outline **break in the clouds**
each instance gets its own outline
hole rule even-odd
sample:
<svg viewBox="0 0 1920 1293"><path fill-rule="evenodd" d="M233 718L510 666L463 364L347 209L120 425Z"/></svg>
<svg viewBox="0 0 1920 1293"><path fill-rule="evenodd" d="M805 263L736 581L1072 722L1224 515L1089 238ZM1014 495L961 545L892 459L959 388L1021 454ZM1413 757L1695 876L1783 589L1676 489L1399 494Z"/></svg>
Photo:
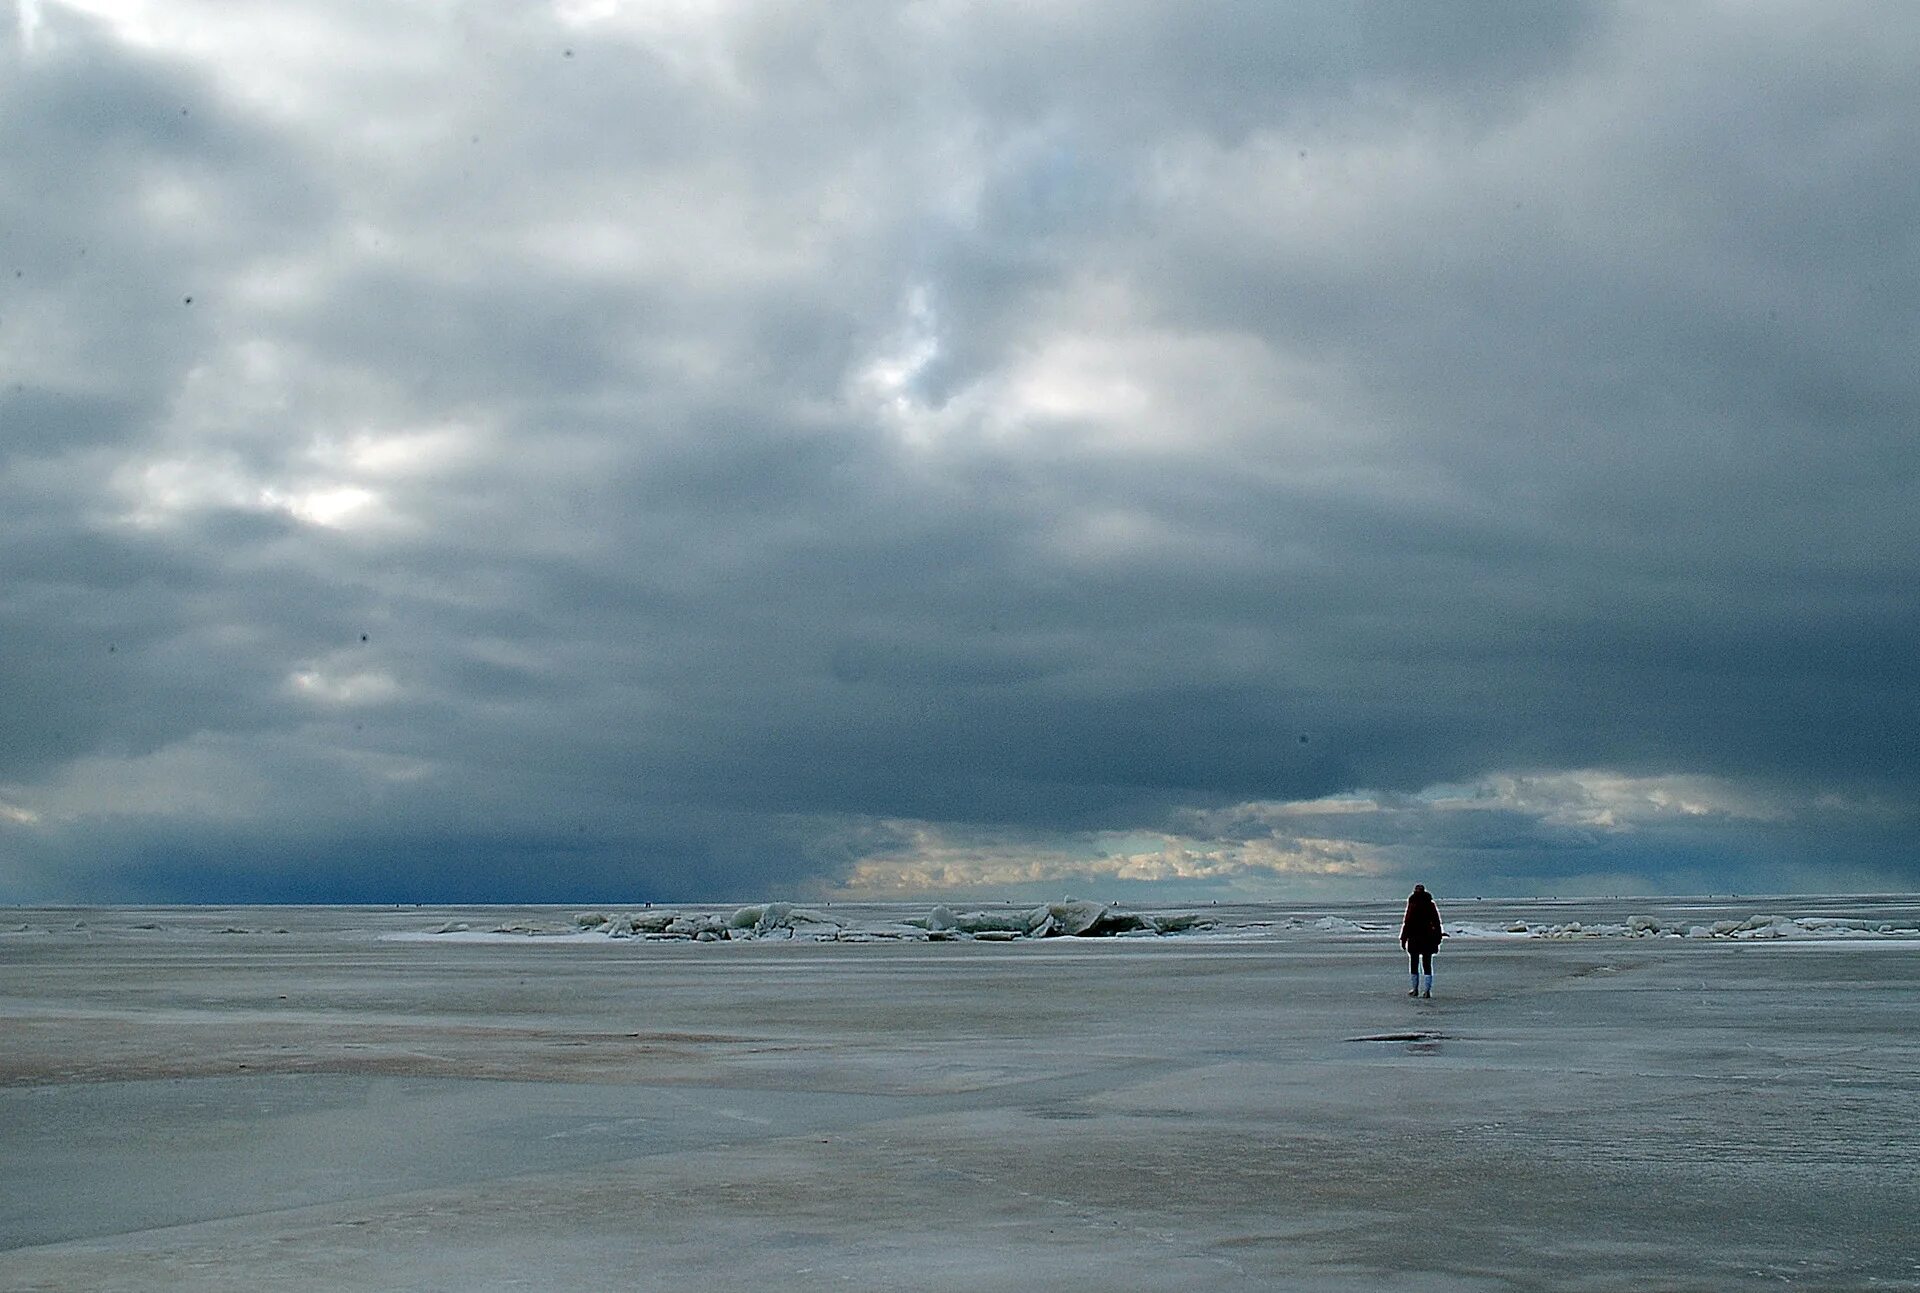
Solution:
<svg viewBox="0 0 1920 1293"><path fill-rule="evenodd" d="M1920 630L1920 167L1920 10L1905 4L1473 4L435 3L18 0L0 31L0 898L715 898L785 893L1252 894L1393 892L1415 877L1451 892L1913 887L1920 750L1912 661Z"/></svg>

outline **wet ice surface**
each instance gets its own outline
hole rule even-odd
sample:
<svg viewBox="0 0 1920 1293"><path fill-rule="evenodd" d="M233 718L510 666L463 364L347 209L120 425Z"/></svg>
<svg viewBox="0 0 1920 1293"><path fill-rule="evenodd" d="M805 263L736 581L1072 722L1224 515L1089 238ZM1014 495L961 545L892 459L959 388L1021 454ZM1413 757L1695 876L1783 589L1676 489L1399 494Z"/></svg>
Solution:
<svg viewBox="0 0 1920 1293"><path fill-rule="evenodd" d="M818 941L789 934L696 942L581 934L574 909L13 910L0 918L0 1289L578 1289L688 1282L705 1288L1605 1289L1788 1286L1920 1289L1911 1224L1920 1197L1920 898L1441 904L1450 927L1432 1001L1407 1000L1392 907L1206 908L1212 928L1105 938ZM902 926L928 908L833 908L842 930ZM481 939L429 933L459 923Z"/></svg>

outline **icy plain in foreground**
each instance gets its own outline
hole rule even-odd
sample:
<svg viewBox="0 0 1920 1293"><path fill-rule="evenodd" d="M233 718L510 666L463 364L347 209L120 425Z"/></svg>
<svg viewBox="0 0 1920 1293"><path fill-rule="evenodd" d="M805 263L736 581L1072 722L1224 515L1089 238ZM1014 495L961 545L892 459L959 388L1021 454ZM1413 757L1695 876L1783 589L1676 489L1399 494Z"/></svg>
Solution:
<svg viewBox="0 0 1920 1293"><path fill-rule="evenodd" d="M601 1289L607 1287L1001 1289L1715 1289L1746 1285L1920 1289L1910 1227L1920 1203L1920 898L1442 903L1450 928L1434 1001L1408 1001L1391 906L1192 908L1200 920L1094 938L960 927L973 910L833 906L820 922L686 910L748 934L652 938L604 927L635 912L562 909L13 909L0 917L0 1289Z"/></svg>

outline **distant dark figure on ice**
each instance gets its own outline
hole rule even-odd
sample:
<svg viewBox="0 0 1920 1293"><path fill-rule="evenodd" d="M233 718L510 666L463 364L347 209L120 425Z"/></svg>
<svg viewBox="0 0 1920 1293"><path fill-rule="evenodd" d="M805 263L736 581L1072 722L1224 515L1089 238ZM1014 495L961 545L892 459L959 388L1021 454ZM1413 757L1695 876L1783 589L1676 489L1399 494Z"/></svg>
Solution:
<svg viewBox="0 0 1920 1293"><path fill-rule="evenodd" d="M1412 981L1409 996L1431 998L1433 982L1432 957L1446 936L1435 901L1422 885L1416 884L1408 900L1400 937L1401 946L1409 953ZM1422 970L1425 977L1422 985Z"/></svg>

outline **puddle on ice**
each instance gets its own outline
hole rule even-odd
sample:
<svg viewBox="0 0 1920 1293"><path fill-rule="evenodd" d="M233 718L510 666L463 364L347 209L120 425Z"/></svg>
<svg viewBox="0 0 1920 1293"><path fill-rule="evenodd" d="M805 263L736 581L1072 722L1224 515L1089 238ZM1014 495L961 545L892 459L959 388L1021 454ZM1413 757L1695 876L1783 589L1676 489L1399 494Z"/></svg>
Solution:
<svg viewBox="0 0 1920 1293"><path fill-rule="evenodd" d="M1209 908L1213 932L1031 937L1039 910L935 914L835 906L830 924L778 906L724 915L725 942L647 941L644 909L632 932L462 938L420 932L452 923L579 931L575 914L551 909L0 910L0 1288L330 1293L338 1288L583 1290L687 1280L719 1292L781 1288L1258 1290L1736 1288L1762 1269L1826 1288L1919 1288L1910 1238L1920 1184L1920 1055L1912 1006L1920 986L1920 898L1800 898L1663 905L1646 901L1441 903L1466 930L1444 950L1446 1006L1409 1004L1388 908ZM1020 939L976 941L1018 919Z"/></svg>

